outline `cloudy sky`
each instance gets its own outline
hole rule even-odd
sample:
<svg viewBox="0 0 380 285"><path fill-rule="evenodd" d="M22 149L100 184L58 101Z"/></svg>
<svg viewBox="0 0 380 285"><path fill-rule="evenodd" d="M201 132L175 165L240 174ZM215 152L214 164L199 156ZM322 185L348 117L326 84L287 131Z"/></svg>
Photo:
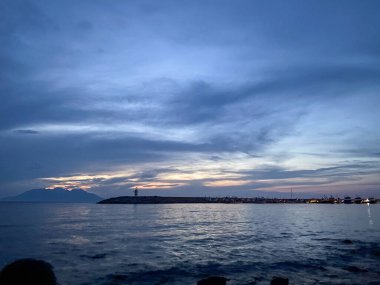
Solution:
<svg viewBox="0 0 380 285"><path fill-rule="evenodd" d="M46 187L81 187L102 196L131 195L131 189L137 185L145 195L226 195L257 196L289 191L306 193L380 195L380 21L380 0L344 1L324 0L275 1L175 0L103 1L2 0L0 7L0 197L17 194L33 188Z"/></svg>

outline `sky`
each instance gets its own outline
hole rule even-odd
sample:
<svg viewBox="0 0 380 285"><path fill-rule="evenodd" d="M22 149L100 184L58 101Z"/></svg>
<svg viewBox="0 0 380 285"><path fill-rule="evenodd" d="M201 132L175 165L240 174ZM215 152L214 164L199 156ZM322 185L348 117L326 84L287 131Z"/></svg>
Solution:
<svg viewBox="0 0 380 285"><path fill-rule="evenodd" d="M296 195L369 195L380 197L380 31L380 1L292 0L286 1L166 0L112 1L2 0L0 7L0 198L21 193L32 188L79 187L104 197L131 195L133 187L139 187L141 195L206 196L261 196L288 195L291 188Z"/></svg>

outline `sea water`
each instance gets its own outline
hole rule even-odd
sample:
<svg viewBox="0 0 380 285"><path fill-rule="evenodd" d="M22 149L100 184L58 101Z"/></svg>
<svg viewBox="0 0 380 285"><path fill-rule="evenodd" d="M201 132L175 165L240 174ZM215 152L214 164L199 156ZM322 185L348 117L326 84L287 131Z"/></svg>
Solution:
<svg viewBox="0 0 380 285"><path fill-rule="evenodd" d="M123 205L0 203L0 267L16 259L29 257L45 260L52 264L59 282L64 285L89 284L94 285L111 284L196 284L197 280L214 275L223 276L230 279L229 284L268 284L273 276L289 277L290 284L380 284L380 205L248 204L178 204L156 205Z"/></svg>

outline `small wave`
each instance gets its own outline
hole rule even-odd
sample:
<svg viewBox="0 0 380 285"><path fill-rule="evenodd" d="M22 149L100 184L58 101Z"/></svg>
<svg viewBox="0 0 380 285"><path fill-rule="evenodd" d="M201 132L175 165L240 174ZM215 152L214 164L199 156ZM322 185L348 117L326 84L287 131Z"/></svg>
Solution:
<svg viewBox="0 0 380 285"><path fill-rule="evenodd" d="M89 255L80 255L81 258L94 259L103 259L108 255L104 253L101 254Z"/></svg>
<svg viewBox="0 0 380 285"><path fill-rule="evenodd" d="M118 273L107 275L105 279L104 285L114 285L122 283L123 284L162 284L166 283L170 281L179 280L185 278L193 277L194 273L189 271L178 267L174 267L164 270L151 270L134 272L126 274L118 274Z"/></svg>
<svg viewBox="0 0 380 285"><path fill-rule="evenodd" d="M274 269L288 270L292 271L307 270L313 270L326 271L327 269L321 265L319 264L305 263L290 261L283 261L285 262L280 262L273 264L272 264L271 268Z"/></svg>

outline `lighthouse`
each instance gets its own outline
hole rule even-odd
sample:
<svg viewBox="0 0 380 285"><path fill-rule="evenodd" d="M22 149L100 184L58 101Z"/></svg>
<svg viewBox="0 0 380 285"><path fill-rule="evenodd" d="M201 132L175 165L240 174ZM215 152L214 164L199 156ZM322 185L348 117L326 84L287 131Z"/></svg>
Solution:
<svg viewBox="0 0 380 285"><path fill-rule="evenodd" d="M136 198L138 195L138 189L136 186L134 190L133 189L134 195Z"/></svg>

